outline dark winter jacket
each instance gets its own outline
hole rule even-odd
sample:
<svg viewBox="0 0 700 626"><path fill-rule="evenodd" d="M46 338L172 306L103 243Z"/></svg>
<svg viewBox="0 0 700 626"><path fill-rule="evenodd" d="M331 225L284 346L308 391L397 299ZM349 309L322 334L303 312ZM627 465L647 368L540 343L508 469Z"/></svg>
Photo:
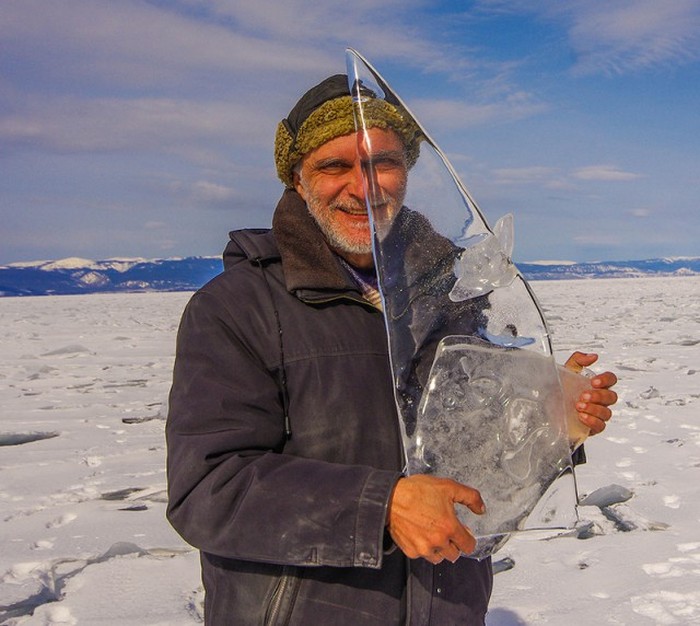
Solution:
<svg viewBox="0 0 700 626"><path fill-rule="evenodd" d="M169 498L168 518L184 539L201 551L206 623L215 626L255 624L417 626L483 623L492 582L490 562L464 558L434 567L422 559L409 561L386 539L385 520L389 498L402 467L401 445L383 315L364 300L350 276L331 252L298 194L287 190L276 210L272 231L235 231L225 253L225 271L195 294L184 312L179 333L167 429Z"/></svg>

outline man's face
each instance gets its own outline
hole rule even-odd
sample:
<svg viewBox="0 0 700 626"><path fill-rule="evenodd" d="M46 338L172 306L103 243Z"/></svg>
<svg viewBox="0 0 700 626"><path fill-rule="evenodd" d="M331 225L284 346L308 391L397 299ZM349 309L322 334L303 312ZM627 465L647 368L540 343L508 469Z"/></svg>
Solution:
<svg viewBox="0 0 700 626"><path fill-rule="evenodd" d="M401 207L405 192L407 172L405 150L399 135L390 130L371 128L364 135L358 151L357 133L342 136L329 141L304 156L294 178L295 188L304 200L332 248L352 264L361 267L372 267L371 245L371 235L364 190L363 173L366 178L373 204L392 215Z"/></svg>

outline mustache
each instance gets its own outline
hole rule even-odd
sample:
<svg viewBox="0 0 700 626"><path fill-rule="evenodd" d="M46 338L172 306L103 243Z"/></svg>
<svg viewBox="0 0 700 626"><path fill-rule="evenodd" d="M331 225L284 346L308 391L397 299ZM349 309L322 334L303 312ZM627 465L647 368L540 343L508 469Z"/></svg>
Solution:
<svg viewBox="0 0 700 626"><path fill-rule="evenodd" d="M328 205L331 210L339 210L344 212L353 213L367 213L367 207L364 202L358 201L350 201L344 200L342 201L336 201L332 202Z"/></svg>
<svg viewBox="0 0 700 626"><path fill-rule="evenodd" d="M364 202L357 200L337 200L329 203L328 208L332 210L339 210L345 212L356 214L368 212L368 207ZM396 199L386 194L380 198L376 198L372 205L372 209L380 209L389 207L397 204Z"/></svg>

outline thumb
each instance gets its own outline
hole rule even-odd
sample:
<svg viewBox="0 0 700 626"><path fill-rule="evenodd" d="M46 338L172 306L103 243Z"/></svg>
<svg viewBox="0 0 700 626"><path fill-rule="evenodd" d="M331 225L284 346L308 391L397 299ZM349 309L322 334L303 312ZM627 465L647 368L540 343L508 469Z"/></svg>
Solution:
<svg viewBox="0 0 700 626"><path fill-rule="evenodd" d="M451 495L453 502L467 506L472 512L480 515L485 512L485 505L478 490L451 480L453 491Z"/></svg>
<svg viewBox="0 0 700 626"><path fill-rule="evenodd" d="M584 353L576 350L568 359L565 364L565 367L576 372L581 372L586 367L590 366L598 360L598 355L594 353Z"/></svg>

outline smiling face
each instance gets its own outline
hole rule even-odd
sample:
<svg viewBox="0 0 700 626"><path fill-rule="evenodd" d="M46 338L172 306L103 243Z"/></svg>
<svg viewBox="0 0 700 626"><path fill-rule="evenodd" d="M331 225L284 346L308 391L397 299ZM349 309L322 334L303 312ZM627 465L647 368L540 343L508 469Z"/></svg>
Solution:
<svg viewBox="0 0 700 626"><path fill-rule="evenodd" d="M294 176L294 187L304 200L332 249L357 268L372 268L371 233L365 198L363 175L367 177L367 183L373 205L393 214L401 207L405 193L407 170L405 148L400 138L394 131L372 128L365 132L358 151L357 133L340 136L305 154Z"/></svg>

